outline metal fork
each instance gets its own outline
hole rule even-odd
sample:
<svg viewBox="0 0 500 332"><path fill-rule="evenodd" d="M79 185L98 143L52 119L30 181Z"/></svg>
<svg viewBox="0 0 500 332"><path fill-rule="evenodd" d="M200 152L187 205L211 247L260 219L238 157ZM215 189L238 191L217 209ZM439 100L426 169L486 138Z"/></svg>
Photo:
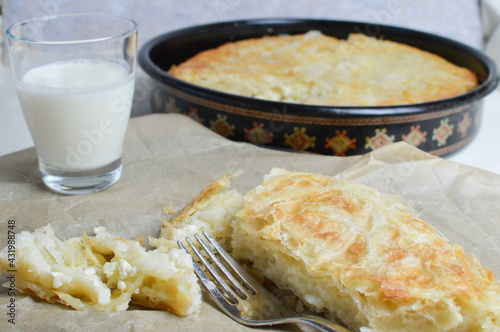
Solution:
<svg viewBox="0 0 500 332"><path fill-rule="evenodd" d="M192 255L179 240L177 245L188 252L192 256L194 269L200 281L224 313L240 324L253 327L286 324L307 324L323 331L338 332L350 332L347 329L329 320L317 316L309 315L299 316L269 292L243 269L207 232L201 232L210 243L213 249L209 247L197 233L194 236L213 264L213 266L188 236L186 241L197 256ZM204 265L212 277L214 282L204 273L200 264ZM195 258L199 259L200 265ZM222 272L223 278L218 271Z"/></svg>

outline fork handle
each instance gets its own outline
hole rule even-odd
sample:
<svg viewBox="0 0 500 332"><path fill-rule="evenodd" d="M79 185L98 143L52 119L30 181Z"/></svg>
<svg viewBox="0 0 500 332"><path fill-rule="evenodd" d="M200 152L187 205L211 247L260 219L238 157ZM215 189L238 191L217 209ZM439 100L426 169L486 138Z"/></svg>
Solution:
<svg viewBox="0 0 500 332"><path fill-rule="evenodd" d="M350 332L349 330L334 322L324 318L316 316L310 315L295 317L291 317L286 319L287 321L302 324L313 326L320 330L324 331L333 332Z"/></svg>

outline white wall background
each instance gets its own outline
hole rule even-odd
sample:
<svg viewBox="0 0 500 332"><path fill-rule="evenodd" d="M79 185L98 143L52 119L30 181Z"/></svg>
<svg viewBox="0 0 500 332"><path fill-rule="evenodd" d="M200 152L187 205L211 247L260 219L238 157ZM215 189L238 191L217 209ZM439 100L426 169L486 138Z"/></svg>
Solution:
<svg viewBox="0 0 500 332"><path fill-rule="evenodd" d="M477 33L481 27L478 2L477 0L362 0L4 0L4 18L6 26L23 19L38 16L75 12L101 12L112 13L131 17L139 23L141 33L140 43L160 33L192 25L224 20L269 17L298 17L354 20L402 26L421 30L446 36L477 47L482 45Z"/></svg>

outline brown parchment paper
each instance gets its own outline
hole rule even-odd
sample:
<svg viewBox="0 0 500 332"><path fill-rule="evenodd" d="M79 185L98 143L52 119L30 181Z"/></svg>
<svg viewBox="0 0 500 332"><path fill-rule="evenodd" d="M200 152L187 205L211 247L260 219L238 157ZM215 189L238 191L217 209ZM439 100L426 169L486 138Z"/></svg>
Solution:
<svg viewBox="0 0 500 332"><path fill-rule="evenodd" d="M124 149L122 178L116 185L100 193L77 196L66 196L52 193L44 187L39 174L35 149L29 149L0 158L0 247L4 248L7 243L8 220L15 220L15 231L32 230L50 223L62 239L81 235L84 231L91 235L95 226L105 226L108 231L118 236L129 238L158 236L161 224L159 217L164 206L171 204L181 207L211 182L231 171L242 169L245 173L237 178L232 186L245 192L262 181L262 176L274 167L332 175L372 186L382 191L404 197L424 219L435 227L452 242L462 244L468 253L473 252L496 276L500 278L500 175L455 163L429 155L404 143L397 143L363 156L338 157L293 153L262 148L225 139L183 115L171 114L156 114L132 119L129 125ZM126 312L105 313L76 311L61 305L51 305L21 293L11 297L5 288L0 288L0 330L39 331L57 330L62 331L242 331L247 329L228 318L212 305L207 296L199 313L189 317L178 317L166 311L146 310L132 305ZM8 322L8 306L13 297L16 302L15 325ZM7 281L5 273L0 280Z"/></svg>

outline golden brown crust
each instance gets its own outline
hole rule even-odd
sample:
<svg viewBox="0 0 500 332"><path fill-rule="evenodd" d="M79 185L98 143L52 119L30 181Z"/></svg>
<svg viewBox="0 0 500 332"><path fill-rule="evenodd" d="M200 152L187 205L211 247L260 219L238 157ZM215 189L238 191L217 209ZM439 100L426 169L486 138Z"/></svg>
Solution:
<svg viewBox="0 0 500 332"><path fill-rule="evenodd" d="M341 182L331 177L314 174L274 170L265 182L247 194L244 207L238 212L233 239L233 253L236 257L253 261L256 267L277 284L290 289L316 310L337 314L346 324L355 329L366 326L376 331L429 330L480 331L483 324L493 330L500 328L499 312L500 296L500 283L487 268L481 266L473 254L469 260L461 246L448 243L433 227L419 218L405 202L398 198L383 194L372 188L355 183Z"/></svg>
<svg viewBox="0 0 500 332"><path fill-rule="evenodd" d="M149 239L150 244L158 248L165 247L177 247L177 241L185 241L186 236L192 238L194 234L199 234L203 231L209 232L226 250L230 250L231 232L232 234L231 219L238 210L243 202L243 194L236 190L230 189L231 181L243 172L239 170L221 177L207 186L188 204L165 221L161 231L160 237L156 239L152 238Z"/></svg>
<svg viewBox="0 0 500 332"><path fill-rule="evenodd" d="M180 210L173 215L169 220L170 225L175 225L183 221L191 215L195 214L197 210L201 209L211 198L225 190L229 189L232 174L228 174L224 176L211 183L206 187L189 203Z"/></svg>
<svg viewBox="0 0 500 332"><path fill-rule="evenodd" d="M462 94L477 86L477 78L469 69L459 67L434 54L420 50L414 47L390 41L371 38L361 34L351 34L347 40L342 40L313 31L305 34L289 36L269 36L228 43L217 48L204 51L170 69L169 73L188 82L224 92L263 99L310 104L346 106L367 106L409 104L447 98Z"/></svg>

